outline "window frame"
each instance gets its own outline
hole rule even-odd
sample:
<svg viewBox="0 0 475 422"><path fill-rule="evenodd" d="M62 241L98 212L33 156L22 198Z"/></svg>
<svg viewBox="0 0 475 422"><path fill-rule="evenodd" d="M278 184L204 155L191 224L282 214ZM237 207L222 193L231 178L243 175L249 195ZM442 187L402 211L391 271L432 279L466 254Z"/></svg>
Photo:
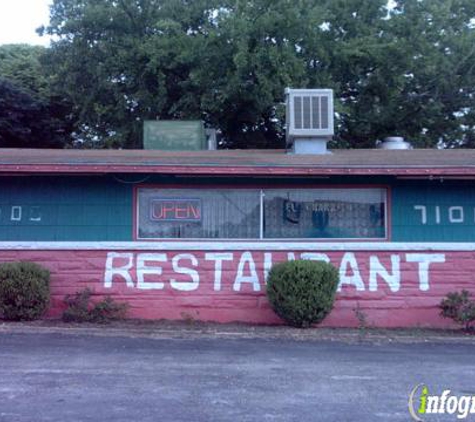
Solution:
<svg viewBox="0 0 475 422"><path fill-rule="evenodd" d="M189 185L185 184L141 184L133 186L133 218L132 237L134 241L147 242L221 242L229 243L242 242L258 243L275 242L322 243L349 242L389 242L391 239L391 186L382 184L357 184L353 185L345 184L292 185L286 184L258 184L254 185L250 184L234 185L229 184L217 185ZM265 190L306 190L326 189L382 189L384 193L385 214L384 221L385 237L371 238L367 237L361 238L268 238L264 237L264 216L265 212L264 207ZM146 189L165 190L169 189L178 190L223 190L227 189L238 190L254 190L259 191L260 220L259 225L259 238L168 238L164 237L150 238L139 237L139 190Z"/></svg>

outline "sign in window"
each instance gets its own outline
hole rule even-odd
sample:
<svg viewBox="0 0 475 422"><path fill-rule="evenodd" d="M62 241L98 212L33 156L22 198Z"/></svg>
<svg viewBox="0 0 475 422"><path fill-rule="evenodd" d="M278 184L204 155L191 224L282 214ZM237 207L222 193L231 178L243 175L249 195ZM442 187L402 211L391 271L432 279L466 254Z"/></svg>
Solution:
<svg viewBox="0 0 475 422"><path fill-rule="evenodd" d="M158 198L151 201L151 218L153 221L164 222L201 222L201 199L183 198L176 199L172 198Z"/></svg>
<svg viewBox="0 0 475 422"><path fill-rule="evenodd" d="M143 239L179 238L196 239L206 238L213 239L242 239L259 238L260 228L260 190L240 189L235 190L225 189L170 189L138 188L137 237Z"/></svg>
<svg viewBox="0 0 475 422"><path fill-rule="evenodd" d="M264 212L265 227L264 232L264 238L299 238L306 239L310 238L323 239L364 239L371 238L380 239L386 237L386 211L386 189L352 188L343 189L333 188L320 188L318 189L298 189L286 190L278 189L265 191Z"/></svg>
<svg viewBox="0 0 475 422"><path fill-rule="evenodd" d="M337 188L289 189L174 189L138 188L137 221L137 239L147 239L178 238L183 239L372 239L383 239L387 237L386 189L380 188Z"/></svg>

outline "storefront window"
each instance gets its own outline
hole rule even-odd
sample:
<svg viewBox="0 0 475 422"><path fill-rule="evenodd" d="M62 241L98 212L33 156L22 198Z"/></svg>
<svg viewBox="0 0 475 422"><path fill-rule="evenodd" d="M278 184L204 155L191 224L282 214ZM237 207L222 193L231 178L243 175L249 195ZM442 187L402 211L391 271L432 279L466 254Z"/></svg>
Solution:
<svg viewBox="0 0 475 422"><path fill-rule="evenodd" d="M338 238L342 239L363 238L385 238L385 189L343 189L324 188L320 189L266 190L264 205L264 238L300 238L331 239Z"/></svg>
<svg viewBox="0 0 475 422"><path fill-rule="evenodd" d="M173 189L139 188L137 192L138 201L137 220L137 239L161 239L166 238L187 239L386 239L386 190L381 188L327 188L305 189Z"/></svg>
<svg viewBox="0 0 475 422"><path fill-rule="evenodd" d="M187 238L236 239L259 238L260 228L260 190L200 189L161 189L139 188L138 193L138 239L170 238Z"/></svg>

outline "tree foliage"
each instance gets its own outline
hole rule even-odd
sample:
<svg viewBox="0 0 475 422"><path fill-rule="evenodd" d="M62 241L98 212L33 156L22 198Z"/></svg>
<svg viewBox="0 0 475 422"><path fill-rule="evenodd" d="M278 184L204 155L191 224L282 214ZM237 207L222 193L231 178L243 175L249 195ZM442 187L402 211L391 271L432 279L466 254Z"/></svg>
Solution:
<svg viewBox="0 0 475 422"><path fill-rule="evenodd" d="M59 148L63 146L66 135L61 129L63 124L60 120L57 120L52 117L52 110L50 106L32 93L18 87L8 80L0 78L0 147L23 148Z"/></svg>
<svg viewBox="0 0 475 422"><path fill-rule="evenodd" d="M72 129L72 123L69 118L70 106L63 96L53 94L51 87L52 76L47 73L42 63L46 48L15 43L15 45L0 45L0 147L9 147L60 148L69 142Z"/></svg>
<svg viewBox="0 0 475 422"><path fill-rule="evenodd" d="M0 77L6 79L24 89L37 94L44 98L49 95L48 88L48 75L43 71L42 66L40 61L46 50L46 47L37 46L33 46L25 44L7 44L5 45L0 45Z"/></svg>
<svg viewBox="0 0 475 422"><path fill-rule="evenodd" d="M395 8L389 9L385 0L53 0L50 25L42 32L55 35L57 40L48 52L49 70L55 77L56 92L70 99L74 106L74 115L81 139L104 139L104 146L140 146L142 119L203 119L208 125L222 129L225 147L283 147L283 114L281 105L285 87L326 87L335 89L337 114L335 145L342 147L366 147L374 145L376 139L389 135L403 135L419 146L442 144L448 147L473 145L475 118L475 2L471 0L403 0L395 2Z"/></svg>

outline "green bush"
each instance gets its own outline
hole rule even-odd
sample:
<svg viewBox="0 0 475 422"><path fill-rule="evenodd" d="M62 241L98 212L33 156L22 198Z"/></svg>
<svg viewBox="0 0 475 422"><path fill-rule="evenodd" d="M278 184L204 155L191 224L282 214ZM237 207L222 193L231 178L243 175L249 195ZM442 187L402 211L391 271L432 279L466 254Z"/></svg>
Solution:
<svg viewBox="0 0 475 422"><path fill-rule="evenodd" d="M443 299L439 305L441 312L441 316L452 319L459 324L463 325L466 330L470 330L472 324L475 320L475 301L471 299L471 295L467 290L463 290L460 292L451 292Z"/></svg>
<svg viewBox="0 0 475 422"><path fill-rule="evenodd" d="M90 289L87 288L79 292L77 292L73 295L66 295L63 301L66 305L66 308L63 312L62 317L63 321L68 322L79 322L88 321L90 318L91 305L90 300L92 293Z"/></svg>
<svg viewBox="0 0 475 422"><path fill-rule="evenodd" d="M339 275L337 269L329 263L317 261L298 260L275 264L270 271L267 282L267 296L274 311L290 325L297 327L308 327L323 320L332 309L334 302L339 280Z"/></svg>
<svg viewBox="0 0 475 422"><path fill-rule="evenodd" d="M95 322L108 322L108 321L124 319L126 315L129 305L126 303L120 303L116 301L110 296L106 296L105 298L94 305L92 312L92 320Z"/></svg>
<svg viewBox="0 0 475 422"><path fill-rule="evenodd" d="M93 292L88 288L87 288L72 295L67 295L64 300L67 307L64 311L62 317L63 321L68 322L97 322L102 323L125 318L128 307L128 303L122 303L116 302L112 297L107 296L101 301L94 303L91 298Z"/></svg>
<svg viewBox="0 0 475 422"><path fill-rule="evenodd" d="M4 319L11 320L33 320L42 316L47 308L49 301L49 286L50 274L48 270L35 263L29 262L15 262L11 263L5 263L0 265L0 314L2 314Z"/></svg>

